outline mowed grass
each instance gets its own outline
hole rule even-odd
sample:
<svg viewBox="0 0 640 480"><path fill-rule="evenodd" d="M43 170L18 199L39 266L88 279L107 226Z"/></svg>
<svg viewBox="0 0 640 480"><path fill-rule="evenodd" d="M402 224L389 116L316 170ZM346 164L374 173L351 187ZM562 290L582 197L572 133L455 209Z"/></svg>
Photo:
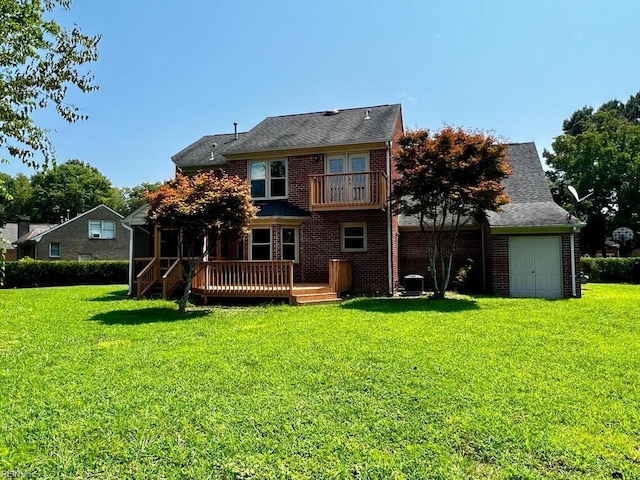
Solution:
<svg viewBox="0 0 640 480"><path fill-rule="evenodd" d="M583 299L553 301L462 296L442 302L419 299L354 299L339 305L310 307L262 306L196 310L181 317L171 302L128 300L123 286L54 288L0 291L0 478L90 478L299 479L303 478L372 479L412 478L529 479L640 478L640 286L588 284Z"/></svg>

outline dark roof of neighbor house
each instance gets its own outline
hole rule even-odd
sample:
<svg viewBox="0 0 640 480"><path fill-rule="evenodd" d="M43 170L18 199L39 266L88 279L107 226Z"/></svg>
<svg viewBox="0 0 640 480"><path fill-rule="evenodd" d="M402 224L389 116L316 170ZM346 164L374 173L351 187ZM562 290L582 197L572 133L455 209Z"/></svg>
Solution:
<svg viewBox="0 0 640 480"><path fill-rule="evenodd" d="M33 229L28 233L19 238L13 242L13 245L19 245L31 243L37 243L41 241L42 237L83 217L99 209L106 209L122 219L122 215L103 204L101 204L76 216L62 223L56 225L52 225L45 229L39 230Z"/></svg>
<svg viewBox="0 0 640 480"><path fill-rule="evenodd" d="M13 248L13 244L18 240L18 223L14 222L9 222L0 228L2 231L2 237L10 243L6 246L8 249ZM55 224L30 223L29 228L29 232L23 236L23 238L36 236L54 227Z"/></svg>
<svg viewBox="0 0 640 480"><path fill-rule="evenodd" d="M259 209L257 216L258 218L265 217L309 217L310 213L284 200L277 200L273 201L254 201L254 203Z"/></svg>
<svg viewBox="0 0 640 480"><path fill-rule="evenodd" d="M490 226L500 228L537 227L582 225L580 221L574 217L568 217L568 212L554 202L534 142L516 143L507 145L507 159L512 168L513 173L503 181L507 193L513 202L503 206L501 212L487 212L487 218ZM414 227L419 225L418 218L399 215L399 223L400 227ZM477 223L471 220L469 226Z"/></svg>
<svg viewBox="0 0 640 480"><path fill-rule="evenodd" d="M540 160L535 144L532 142L508 144L507 149L507 159L513 169L513 174L503 181L512 203L502 206L502 212L486 212L490 227L533 227L556 226L583 226L580 221L554 202Z"/></svg>
<svg viewBox="0 0 640 480"><path fill-rule="evenodd" d="M225 150L233 143L240 140L246 133L238 133L238 140L235 140L235 133L220 134L212 135L206 135L197 141L182 150L171 157L176 166L180 168L189 167L209 167L224 166L227 160L224 154Z"/></svg>

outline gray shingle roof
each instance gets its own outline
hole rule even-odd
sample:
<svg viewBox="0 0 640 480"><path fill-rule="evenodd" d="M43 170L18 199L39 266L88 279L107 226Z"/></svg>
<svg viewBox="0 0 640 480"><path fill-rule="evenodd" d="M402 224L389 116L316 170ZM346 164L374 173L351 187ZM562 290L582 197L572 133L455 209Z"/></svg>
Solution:
<svg viewBox="0 0 640 480"><path fill-rule="evenodd" d="M13 248L12 244L18 240L18 223L14 222L10 222L1 227L0 225L0 230L2 230L2 237L10 244L4 246L8 248ZM32 237L52 228L56 225L54 224L49 224L31 223L29 227L30 231L22 237Z"/></svg>
<svg viewBox="0 0 640 480"><path fill-rule="evenodd" d="M488 212L487 217L491 227L534 227L580 225L580 221L574 217L568 217L568 212L554 202L534 143L525 143L511 144L507 146L507 158L514 173L504 181L507 193L513 202L502 207L503 212Z"/></svg>
<svg viewBox="0 0 640 480"><path fill-rule="evenodd" d="M224 153L227 147L236 141L234 132L229 134L225 134L207 135L172 156L172 159L176 166L181 168L188 167L203 167L222 166L226 164L226 160ZM239 140L247 133L238 133Z"/></svg>
<svg viewBox="0 0 640 480"><path fill-rule="evenodd" d="M580 224L578 219L571 217L569 223L567 219L568 212L554 202L534 143L528 142L507 145L507 159L514 173L503 181L506 191L513 202L502 207L502 212L487 212L488 224L493 228L541 227L573 225ZM400 227L410 227L419 225L417 217L411 217L399 216L399 223Z"/></svg>
<svg viewBox="0 0 640 480"><path fill-rule="evenodd" d="M310 217L310 213L284 200L276 200L274 201L254 201L254 203L259 209L257 216L258 218L263 217Z"/></svg>
<svg viewBox="0 0 640 480"><path fill-rule="evenodd" d="M401 113L401 105L396 104L340 110L336 112L320 112L281 116L267 118L244 135L241 139L228 146L227 153L244 153L324 146L369 143L393 140L397 121ZM369 118L365 119L368 110Z"/></svg>

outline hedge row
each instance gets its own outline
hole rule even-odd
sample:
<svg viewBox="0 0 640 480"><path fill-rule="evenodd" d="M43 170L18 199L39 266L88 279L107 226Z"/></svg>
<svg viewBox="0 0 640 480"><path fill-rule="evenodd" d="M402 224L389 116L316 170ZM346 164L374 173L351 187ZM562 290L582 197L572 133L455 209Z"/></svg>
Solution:
<svg viewBox="0 0 640 480"><path fill-rule="evenodd" d="M5 288L26 287L105 284L122 284L128 282L128 261L94 261L88 262L66 261L47 261L21 260L17 262L6 262Z"/></svg>
<svg viewBox="0 0 640 480"><path fill-rule="evenodd" d="M631 258L581 258L580 263L582 272L588 276L590 282L619 283L629 283L640 284L640 258L635 257Z"/></svg>

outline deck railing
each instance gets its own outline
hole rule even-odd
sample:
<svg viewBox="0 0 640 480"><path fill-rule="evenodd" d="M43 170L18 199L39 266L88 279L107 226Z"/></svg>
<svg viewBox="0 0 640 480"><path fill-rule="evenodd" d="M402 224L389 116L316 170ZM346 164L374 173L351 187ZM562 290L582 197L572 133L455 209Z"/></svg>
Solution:
<svg viewBox="0 0 640 480"><path fill-rule="evenodd" d="M385 208L387 197L387 175L381 171L371 171L369 172L315 175L310 176L310 209L315 210L364 209Z"/></svg>
<svg viewBox="0 0 640 480"><path fill-rule="evenodd" d="M350 290L352 287L352 262L349 260L340 260L334 259L329 261L329 287L333 292L340 293Z"/></svg>
<svg viewBox="0 0 640 480"><path fill-rule="evenodd" d="M137 298L140 298L146 294L154 285L159 277L160 269L160 258L155 258L150 260L148 264L143 269L136 277L136 294Z"/></svg>
<svg viewBox="0 0 640 480"><path fill-rule="evenodd" d="M183 280L183 269L182 260L178 258L170 266L162 277L163 293L163 298L166 299L172 295Z"/></svg>
<svg viewBox="0 0 640 480"><path fill-rule="evenodd" d="M206 292L210 295L229 296L250 296L289 297L293 291L293 261L210 261L203 263L193 279L193 290Z"/></svg>

